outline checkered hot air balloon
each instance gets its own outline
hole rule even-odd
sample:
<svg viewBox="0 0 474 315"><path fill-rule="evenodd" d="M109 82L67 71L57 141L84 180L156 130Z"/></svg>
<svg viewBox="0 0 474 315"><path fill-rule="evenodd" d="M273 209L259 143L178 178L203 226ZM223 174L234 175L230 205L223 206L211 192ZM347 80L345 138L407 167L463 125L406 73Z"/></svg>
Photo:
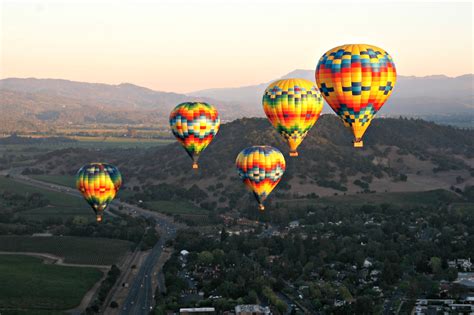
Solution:
<svg viewBox="0 0 474 315"><path fill-rule="evenodd" d="M285 79L276 81L269 85L265 91L262 102L264 110L269 120L276 129L289 145L290 149L290 156L298 156L297 148L318 119L322 110L323 102L321 95L314 84L310 81L303 79Z"/></svg>
<svg viewBox="0 0 474 315"><path fill-rule="evenodd" d="M106 208L115 197L122 183L122 177L118 169L110 164L102 163L90 163L80 168L76 176L76 186L83 196L93 209L96 214L96 218L97 222L101 222L103 213Z"/></svg>
<svg viewBox="0 0 474 315"><path fill-rule="evenodd" d="M318 62L315 75L317 84L322 95L330 106L342 120L345 126L351 128L355 137L354 147L363 147L362 138L372 119L384 104L391 94L396 82L396 70L391 56L384 50L375 46L363 44L350 44L334 48L325 53Z"/></svg>
<svg viewBox="0 0 474 315"><path fill-rule="evenodd" d="M279 150L270 146L252 146L241 151L236 158L236 167L240 177L244 183L253 193L259 204L259 208L262 212L264 208L263 202L279 182L286 168L286 163L283 155Z"/></svg>
<svg viewBox="0 0 474 315"><path fill-rule="evenodd" d="M217 111L213 106L203 102L187 102L178 105L171 113L169 119L172 132L177 139L182 145L193 161L193 168L198 169L198 159L201 153L209 144L218 132L220 124L220 119Z"/></svg>

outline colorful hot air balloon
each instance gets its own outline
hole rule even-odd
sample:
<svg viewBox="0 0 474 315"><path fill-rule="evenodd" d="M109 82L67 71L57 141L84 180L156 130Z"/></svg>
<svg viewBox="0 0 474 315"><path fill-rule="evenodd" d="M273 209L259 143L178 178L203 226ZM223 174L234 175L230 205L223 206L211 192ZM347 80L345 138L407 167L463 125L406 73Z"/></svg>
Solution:
<svg viewBox="0 0 474 315"><path fill-rule="evenodd" d="M279 182L286 168L286 163L283 155L279 150L270 146L252 146L241 151L236 159L236 166L240 177L248 188L253 192L259 204L259 208L262 212L264 208L263 202Z"/></svg>
<svg viewBox="0 0 474 315"><path fill-rule="evenodd" d="M391 94L396 82L396 70L391 56L385 51L375 46L362 44L352 44L339 46L328 51L320 59L316 69L316 82L325 100L342 120L345 126L351 128L355 136L354 147L363 147L362 137L374 116Z"/></svg>
<svg viewBox="0 0 474 315"><path fill-rule="evenodd" d="M201 102L187 102L177 105L170 115L170 126L174 135L183 146L193 161L193 168L198 169L198 159L201 152L207 147L219 130L220 122L217 110L211 105Z"/></svg>
<svg viewBox="0 0 474 315"><path fill-rule="evenodd" d="M312 82L304 79L285 79L276 81L269 85L265 91L262 102L264 110L269 120L289 145L290 149L290 156L298 156L297 148L318 119L323 107L323 100L320 93Z"/></svg>
<svg viewBox="0 0 474 315"><path fill-rule="evenodd" d="M115 197L122 183L122 177L118 169L110 164L102 163L90 163L80 168L76 176L76 187L82 194L84 198L90 205L96 214L96 218L97 222L101 222L103 213L106 208Z"/></svg>

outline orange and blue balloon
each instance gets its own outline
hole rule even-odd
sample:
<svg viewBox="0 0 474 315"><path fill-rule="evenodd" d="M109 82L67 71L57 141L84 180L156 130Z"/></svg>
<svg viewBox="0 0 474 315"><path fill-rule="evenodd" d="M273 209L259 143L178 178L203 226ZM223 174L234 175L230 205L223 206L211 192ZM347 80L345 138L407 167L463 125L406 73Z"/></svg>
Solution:
<svg viewBox="0 0 474 315"><path fill-rule="evenodd" d="M122 177L118 169L114 166L104 163L90 163L80 168L76 176L76 186L86 200L92 208L96 214L96 218L97 222L101 222L104 211L115 197L122 183Z"/></svg>
<svg viewBox="0 0 474 315"><path fill-rule="evenodd" d="M259 209L263 212L264 208L263 202L280 181L286 169L286 163L283 154L277 149L270 146L252 146L241 151L236 158L236 167L240 177L244 183L253 193L259 205Z"/></svg>
<svg viewBox="0 0 474 315"><path fill-rule="evenodd" d="M391 56L384 50L375 46L363 44L351 44L336 47L326 52L320 59L317 66L315 76L318 87L325 100L341 119L346 127L351 128L355 138L354 147L363 147L362 138L371 121L390 96L396 83L396 68Z"/></svg>
<svg viewBox="0 0 474 315"><path fill-rule="evenodd" d="M217 110L213 106L203 102L187 102L179 104L171 113L169 119L171 130L174 135L184 148L193 161L193 168L198 169L198 160L201 153L210 143L218 132L220 124L220 119Z"/></svg>
<svg viewBox="0 0 474 315"><path fill-rule="evenodd" d="M298 156L297 148L314 125L319 117L323 107L323 98L313 82L303 79L285 79L272 82L265 91L262 102L264 110L269 120L275 128L289 145L290 149L290 156Z"/></svg>

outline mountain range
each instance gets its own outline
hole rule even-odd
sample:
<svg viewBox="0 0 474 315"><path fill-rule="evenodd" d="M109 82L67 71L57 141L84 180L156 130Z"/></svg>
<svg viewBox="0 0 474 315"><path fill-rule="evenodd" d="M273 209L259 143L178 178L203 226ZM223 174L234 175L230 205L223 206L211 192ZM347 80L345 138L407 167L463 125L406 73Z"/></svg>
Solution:
<svg viewBox="0 0 474 315"><path fill-rule="evenodd" d="M442 75L436 75L421 77L398 75L396 85L390 99L388 100L380 114L385 115L401 115L405 116L418 115L431 115L474 114L474 74L467 74L453 78ZM222 99L240 104L249 110L261 102L261 98L265 89L271 81L260 84L242 87L231 88L211 89L202 90L189 93L191 95L199 97L208 97L216 99ZM282 79L287 78L301 78L314 81L314 70L307 70L297 69L281 77ZM329 106L325 106L324 112L331 112ZM263 109L260 114L263 115Z"/></svg>
<svg viewBox="0 0 474 315"><path fill-rule="evenodd" d="M264 90L271 81L261 84L242 87L203 90L183 94L157 91L127 83L115 85L79 82L57 79L9 78L0 80L0 131L11 132L19 129L40 130L71 125L112 123L123 124L143 124L162 125L166 124L170 110L179 103L192 100L204 101L215 105L220 113L222 121L229 121L243 117L264 117L261 105L261 97ZM441 75L424 77L400 76L391 98L379 115L396 116L449 116L474 117L473 87L474 75L469 74L453 78ZM314 81L314 70L295 70L281 77L284 78L298 77ZM327 105L323 112L332 112ZM468 124L474 123L474 118L469 118Z"/></svg>

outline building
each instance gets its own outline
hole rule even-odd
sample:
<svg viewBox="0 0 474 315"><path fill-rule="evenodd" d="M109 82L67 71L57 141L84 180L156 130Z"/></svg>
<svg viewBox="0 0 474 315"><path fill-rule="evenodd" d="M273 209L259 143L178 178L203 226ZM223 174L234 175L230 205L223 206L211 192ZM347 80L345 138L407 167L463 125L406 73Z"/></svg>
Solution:
<svg viewBox="0 0 474 315"><path fill-rule="evenodd" d="M272 315L268 306L264 307L259 305L237 305L235 308L235 314L238 315Z"/></svg>
<svg viewBox="0 0 474 315"><path fill-rule="evenodd" d="M298 220L293 221L289 222L289 228L291 229L299 227L299 225L300 225Z"/></svg>
<svg viewBox="0 0 474 315"><path fill-rule="evenodd" d="M471 259L469 258L467 259L457 259L451 260L453 261L448 260L448 266L451 268L456 268L465 272L467 272L471 271L472 266Z"/></svg>
<svg viewBox="0 0 474 315"><path fill-rule="evenodd" d="M469 301L456 301L452 299L418 299L416 302L414 312L415 315L445 314L473 314L474 309L474 305L469 303Z"/></svg>
<svg viewBox="0 0 474 315"><path fill-rule="evenodd" d="M366 258L363 263L363 267L365 268L369 268L372 267L373 264L372 263L368 258Z"/></svg>
<svg viewBox="0 0 474 315"><path fill-rule="evenodd" d="M474 273L465 273L459 272L458 275L458 277L453 283L459 284L471 290L474 290Z"/></svg>
<svg viewBox="0 0 474 315"><path fill-rule="evenodd" d="M182 315L192 314L193 315L212 315L216 314L215 309L214 307L203 307L199 308L180 308L179 314Z"/></svg>

